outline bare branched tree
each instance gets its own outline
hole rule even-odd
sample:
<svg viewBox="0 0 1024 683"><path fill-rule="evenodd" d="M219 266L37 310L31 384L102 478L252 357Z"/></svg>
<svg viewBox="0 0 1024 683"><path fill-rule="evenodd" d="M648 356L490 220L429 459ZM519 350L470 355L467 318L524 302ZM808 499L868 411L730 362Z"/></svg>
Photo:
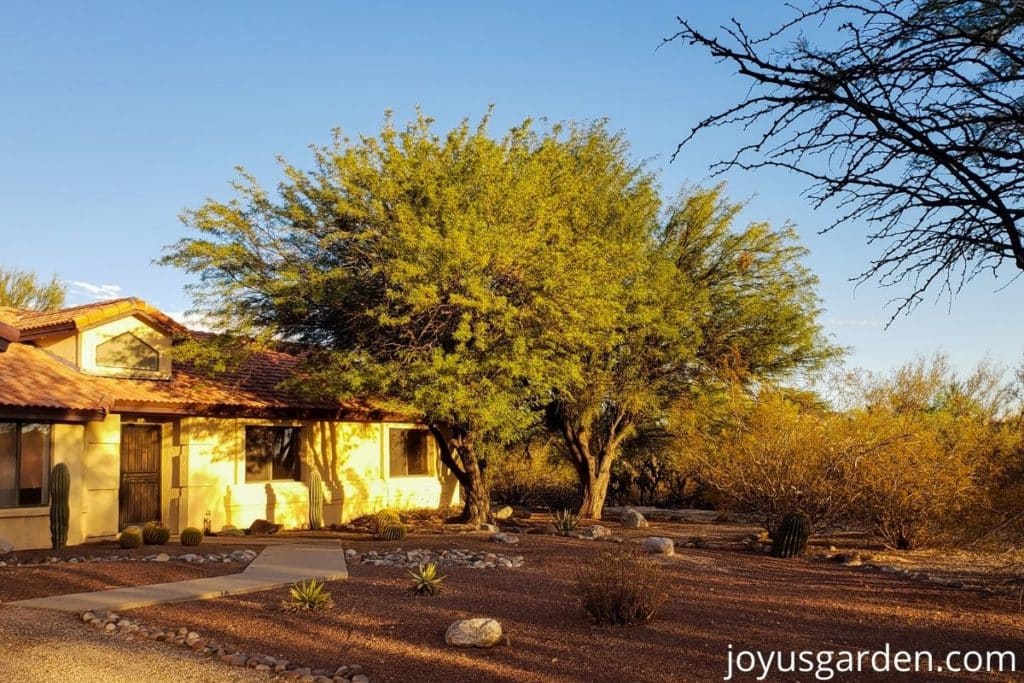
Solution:
<svg viewBox="0 0 1024 683"><path fill-rule="evenodd" d="M716 127L737 127L746 132L746 142L712 167L714 172L772 167L789 171L808 180L807 194L816 207L828 204L838 208L838 218L824 230L859 221L868 226L868 240L882 248L858 280L875 280L886 286L901 285L894 317L913 308L931 288L954 297L970 279L987 270L995 274L1008 262L1024 272L1024 0L822 0L805 9L793 8L795 17L769 33L755 38L736 19L712 36L680 17L681 30L665 42L681 41L704 48L716 59L731 64L752 86L740 102L697 123L676 149L676 154L700 132ZM805 34L813 29L828 45L813 45Z"/></svg>

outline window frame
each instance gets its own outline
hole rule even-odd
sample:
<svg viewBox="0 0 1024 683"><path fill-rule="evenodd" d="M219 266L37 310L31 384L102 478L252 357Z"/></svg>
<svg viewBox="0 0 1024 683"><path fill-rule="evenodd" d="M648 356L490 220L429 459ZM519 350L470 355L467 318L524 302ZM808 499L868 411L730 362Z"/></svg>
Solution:
<svg viewBox="0 0 1024 683"><path fill-rule="evenodd" d="M53 464L53 422L31 420L27 421L19 420L0 419L0 425L15 425L14 453L15 457L14 470L15 474L14 489L17 493L18 499L15 505L6 505L0 504L0 511L23 509L33 509L49 507L49 477ZM43 472L43 485L41 489L41 503L21 504L21 491L22 455L23 445L22 440L23 430L26 425L44 425L47 431L45 445L46 447Z"/></svg>
<svg viewBox="0 0 1024 683"><path fill-rule="evenodd" d="M93 350L93 361L96 367L106 370L117 370L142 373L159 373L161 366L161 355L160 350L129 330L109 337L97 343ZM128 337L145 347L154 354L147 360L155 361L155 366L149 367L143 367L133 366L126 363L106 362L100 362L101 349L109 343Z"/></svg>
<svg viewBox="0 0 1024 683"><path fill-rule="evenodd" d="M432 462L434 453L431 444L433 440L433 436L427 427L414 426L388 426L386 430L387 434L386 444L388 472L388 479L434 478L435 474ZM426 452L424 458L425 471L421 473L409 474L394 474L392 466L392 440L391 436L393 431L416 432L422 432L425 436L425 442ZM408 464L408 454L406 460Z"/></svg>
<svg viewBox="0 0 1024 683"><path fill-rule="evenodd" d="M244 425L243 438L243 466L242 481L246 484L301 483L302 477L301 426L294 425L254 424ZM249 465L249 430L291 430L293 434L292 438L294 442L295 456L294 472L288 478L274 478L274 460L267 461L267 476L263 478L250 478Z"/></svg>

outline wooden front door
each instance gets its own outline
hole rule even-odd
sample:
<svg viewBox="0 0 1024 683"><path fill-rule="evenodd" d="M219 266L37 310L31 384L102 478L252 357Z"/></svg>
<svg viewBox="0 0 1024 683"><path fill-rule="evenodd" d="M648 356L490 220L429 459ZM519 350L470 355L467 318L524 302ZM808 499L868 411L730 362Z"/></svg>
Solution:
<svg viewBox="0 0 1024 683"><path fill-rule="evenodd" d="M160 509L161 429L159 425L123 425L121 437L121 466L119 500L119 518L120 528L160 520Z"/></svg>

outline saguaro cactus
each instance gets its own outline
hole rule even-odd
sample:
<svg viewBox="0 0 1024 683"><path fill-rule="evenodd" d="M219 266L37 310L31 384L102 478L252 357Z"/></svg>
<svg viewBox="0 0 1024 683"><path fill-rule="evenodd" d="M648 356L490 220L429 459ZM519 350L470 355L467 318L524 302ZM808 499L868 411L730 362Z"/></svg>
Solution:
<svg viewBox="0 0 1024 683"><path fill-rule="evenodd" d="M324 524L323 517L324 496L321 477L314 468L310 473L309 484L309 519L310 529L314 530L318 530L322 529Z"/></svg>
<svg viewBox="0 0 1024 683"><path fill-rule="evenodd" d="M69 503L70 485L70 473L66 464L60 462L52 468L49 476L50 520L51 544L54 549L64 548L67 543L70 513Z"/></svg>
<svg viewBox="0 0 1024 683"><path fill-rule="evenodd" d="M810 534L810 521L805 514L796 513L787 515L783 518L772 544L772 555L781 558L789 558L805 554Z"/></svg>

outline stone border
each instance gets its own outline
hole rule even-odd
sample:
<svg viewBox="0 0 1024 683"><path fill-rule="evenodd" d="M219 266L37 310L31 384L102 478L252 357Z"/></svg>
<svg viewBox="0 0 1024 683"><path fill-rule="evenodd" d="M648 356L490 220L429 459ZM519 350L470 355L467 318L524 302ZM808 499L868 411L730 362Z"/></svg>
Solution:
<svg viewBox="0 0 1024 683"><path fill-rule="evenodd" d="M436 551L425 549L404 550L398 548L388 551L370 551L360 554L354 549L345 550L346 559L354 564L373 566L392 566L410 569L433 562L440 568L463 567L475 569L493 569L497 568L510 569L522 567L525 560L522 555L512 556L484 551L475 551L467 549L459 549Z"/></svg>
<svg viewBox="0 0 1024 683"><path fill-rule="evenodd" d="M286 680L296 680L302 683L370 683L370 678L362 672L361 665L345 665L333 671L325 669L314 669L291 663L287 660L257 653L247 653L226 644L214 642L187 627L167 628L151 625L124 617L115 612L87 611L80 615L81 621L110 636L120 636L130 639L139 638L171 644L190 649L200 654L233 666L249 668L258 672Z"/></svg>
<svg viewBox="0 0 1024 683"><path fill-rule="evenodd" d="M171 555L163 552L145 556L118 555L100 556L75 556L64 558L52 556L32 562L13 562L0 560L0 567L35 567L62 564L77 564L123 562L163 562L174 561L192 564L217 563L248 563L258 555L256 551L249 549L241 549L230 552L212 553L202 553L190 552Z"/></svg>

